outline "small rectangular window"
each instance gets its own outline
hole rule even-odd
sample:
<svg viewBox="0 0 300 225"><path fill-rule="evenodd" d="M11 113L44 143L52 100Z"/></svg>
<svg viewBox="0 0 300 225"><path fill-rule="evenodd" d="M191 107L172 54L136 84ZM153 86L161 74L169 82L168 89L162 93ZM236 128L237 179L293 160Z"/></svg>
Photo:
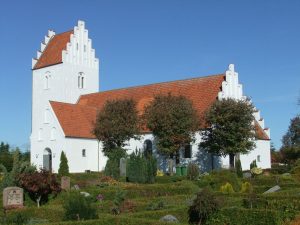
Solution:
<svg viewBox="0 0 300 225"><path fill-rule="evenodd" d="M84 45L84 52L86 52L86 45Z"/></svg>
<svg viewBox="0 0 300 225"><path fill-rule="evenodd" d="M82 151L82 157L86 157L86 150L84 148Z"/></svg>
<svg viewBox="0 0 300 225"><path fill-rule="evenodd" d="M259 155L257 155L257 162L261 162L261 156Z"/></svg>
<svg viewBox="0 0 300 225"><path fill-rule="evenodd" d="M191 147L191 145L185 145L184 154L184 158L191 158L192 154Z"/></svg>

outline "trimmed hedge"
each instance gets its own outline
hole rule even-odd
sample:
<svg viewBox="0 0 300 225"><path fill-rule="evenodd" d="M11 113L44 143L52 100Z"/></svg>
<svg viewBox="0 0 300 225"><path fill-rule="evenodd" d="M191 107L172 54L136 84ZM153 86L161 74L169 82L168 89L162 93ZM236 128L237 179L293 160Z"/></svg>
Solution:
<svg viewBox="0 0 300 225"><path fill-rule="evenodd" d="M279 211L265 210L261 210L233 208L227 208L221 210L217 213L212 216L206 223L208 225L225 225L223 224L232 225L239 225L243 224L252 225L280 225L287 219L283 213Z"/></svg>

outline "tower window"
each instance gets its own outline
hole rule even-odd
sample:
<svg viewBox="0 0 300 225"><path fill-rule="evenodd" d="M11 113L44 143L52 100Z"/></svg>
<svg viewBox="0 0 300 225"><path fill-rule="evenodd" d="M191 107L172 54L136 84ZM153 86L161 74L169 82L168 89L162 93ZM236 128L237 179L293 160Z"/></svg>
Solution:
<svg viewBox="0 0 300 225"><path fill-rule="evenodd" d="M78 76L78 87L79 89L83 89L85 86L85 77L83 72L80 72Z"/></svg>
<svg viewBox="0 0 300 225"><path fill-rule="evenodd" d="M86 52L86 45L84 45L84 52Z"/></svg>
<svg viewBox="0 0 300 225"><path fill-rule="evenodd" d="M82 149L82 157L86 157L86 149Z"/></svg>
<svg viewBox="0 0 300 225"><path fill-rule="evenodd" d="M56 129L54 126L51 130L51 140L55 140L56 138Z"/></svg>
<svg viewBox="0 0 300 225"><path fill-rule="evenodd" d="M42 135L43 129L41 127L38 132L38 140L41 141L42 139Z"/></svg>
<svg viewBox="0 0 300 225"><path fill-rule="evenodd" d="M49 89L50 85L49 87L50 80L50 76L51 78L50 72L46 72L45 76L44 77L44 89Z"/></svg>

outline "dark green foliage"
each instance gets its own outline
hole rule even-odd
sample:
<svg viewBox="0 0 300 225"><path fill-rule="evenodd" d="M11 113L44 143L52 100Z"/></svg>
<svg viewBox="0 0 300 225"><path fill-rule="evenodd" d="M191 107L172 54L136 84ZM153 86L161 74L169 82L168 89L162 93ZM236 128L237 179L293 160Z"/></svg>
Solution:
<svg viewBox="0 0 300 225"><path fill-rule="evenodd" d="M268 210L262 209L264 210L256 209L258 210L241 209L236 207L232 207L230 208L226 208L221 210L212 217L210 217L208 221L205 223L208 225L222 225L226 224L235 225L240 225L244 224L251 225L281 225L286 218L283 212L277 211Z"/></svg>
<svg viewBox="0 0 300 225"><path fill-rule="evenodd" d="M236 160L235 168L236 170L237 176L241 178L243 177L243 173L241 163L242 162L238 159L239 160Z"/></svg>
<svg viewBox="0 0 300 225"><path fill-rule="evenodd" d="M9 145L7 144L3 144L5 143L1 142L0 147L0 164L4 165L6 169L9 173L12 169L13 165L13 157L9 150Z"/></svg>
<svg viewBox="0 0 300 225"><path fill-rule="evenodd" d="M137 151L133 153L132 153L127 161L127 175L128 179L130 182L141 183L154 183L157 169L157 163L156 159L152 156L145 157L141 152Z"/></svg>
<svg viewBox="0 0 300 225"><path fill-rule="evenodd" d="M68 176L69 174L69 170L68 161L66 156L64 152L64 151L61 152L60 161L59 169L58 171L58 175L62 177L63 176Z"/></svg>
<svg viewBox="0 0 300 225"><path fill-rule="evenodd" d="M205 117L205 121L212 126L204 131L202 136L203 140L200 145L200 147L205 149L209 152L214 154L223 156L228 155L230 156L230 164L233 168L235 154L240 153L247 153L252 150L255 146L253 139L255 136L253 123L254 119L253 112L254 114L254 108L252 104L248 101L240 100L227 99L220 101L216 101L207 112Z"/></svg>
<svg viewBox="0 0 300 225"><path fill-rule="evenodd" d="M117 215L121 213L121 207L123 203L125 200L126 192L124 190L120 189L115 193L115 196L113 200L113 208L111 210L114 215Z"/></svg>
<svg viewBox="0 0 300 225"><path fill-rule="evenodd" d="M200 172L199 169L198 165L194 163L189 163L187 169L187 175L188 179L193 180L197 180L199 177Z"/></svg>
<svg viewBox="0 0 300 225"><path fill-rule="evenodd" d="M158 149L160 153L166 155L166 156L175 155L180 147L186 144L194 141L194 135L195 131L199 130L199 117L196 112L193 106L192 102L183 96L173 96L171 94L167 95L161 95L155 96L154 100L145 108L144 119L145 124L152 132L156 139Z"/></svg>
<svg viewBox="0 0 300 225"><path fill-rule="evenodd" d="M207 189L203 189L199 192L198 192L196 197L193 202L188 211L189 223L194 224L205 224L206 220L212 215L218 211L220 207L220 203L219 201L213 193Z"/></svg>
<svg viewBox="0 0 300 225"><path fill-rule="evenodd" d="M250 171L252 168L256 168L257 166L256 160L253 160L250 165Z"/></svg>
<svg viewBox="0 0 300 225"><path fill-rule="evenodd" d="M116 148L114 149L113 149L108 152L108 160L105 167L105 171L104 172L106 176L110 176L114 178L115 179L119 179L120 175L120 160L121 158L125 158L127 155L125 150L121 148Z"/></svg>
<svg viewBox="0 0 300 225"><path fill-rule="evenodd" d="M107 101L102 109L98 112L95 125L93 131L98 140L103 142L104 146L103 152L107 156L110 151L117 148L121 148L125 146L125 142L131 138L138 138L137 134L139 133L139 119L136 107L136 103L131 99L121 99L117 100Z"/></svg>
<svg viewBox="0 0 300 225"><path fill-rule="evenodd" d="M28 223L29 219L29 217L25 214L20 212L16 212L18 213L8 216L8 218L4 218L0 220L0 224L15 225L23 225Z"/></svg>
<svg viewBox="0 0 300 225"><path fill-rule="evenodd" d="M98 218L96 211L96 209L92 204L92 202L90 198L85 197L81 194L77 192L71 192L65 200L64 203L63 207L65 211L64 220L83 220L94 219Z"/></svg>

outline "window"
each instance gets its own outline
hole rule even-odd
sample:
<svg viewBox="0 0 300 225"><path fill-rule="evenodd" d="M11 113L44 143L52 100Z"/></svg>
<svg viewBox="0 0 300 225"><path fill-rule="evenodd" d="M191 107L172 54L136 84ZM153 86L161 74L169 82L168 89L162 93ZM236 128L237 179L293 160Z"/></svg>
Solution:
<svg viewBox="0 0 300 225"><path fill-rule="evenodd" d="M38 140L41 141L42 139L42 135L43 129L41 127L38 132Z"/></svg>
<svg viewBox="0 0 300 225"><path fill-rule="evenodd" d="M82 157L86 157L86 149L82 149Z"/></svg>
<svg viewBox="0 0 300 225"><path fill-rule="evenodd" d="M144 149L144 153L147 157L147 155L152 155L152 149L153 151L152 146L152 141L148 139L144 141L144 147L143 145Z"/></svg>
<svg viewBox="0 0 300 225"><path fill-rule="evenodd" d="M47 72L46 73L44 77L44 89L46 90L50 88L49 82L50 84L50 78L51 76L49 71Z"/></svg>
<svg viewBox="0 0 300 225"><path fill-rule="evenodd" d="M84 52L86 52L86 45L84 45Z"/></svg>
<svg viewBox="0 0 300 225"><path fill-rule="evenodd" d="M56 128L54 127L52 127L51 132L51 140L55 140L56 138Z"/></svg>
<svg viewBox="0 0 300 225"><path fill-rule="evenodd" d="M77 42L76 44L76 50L80 49L79 48L79 44Z"/></svg>
<svg viewBox="0 0 300 225"><path fill-rule="evenodd" d="M48 109L46 109L44 115L44 123L47 123L45 124L49 123L50 114L50 110Z"/></svg>
<svg viewBox="0 0 300 225"><path fill-rule="evenodd" d="M79 89L83 89L85 86L84 73L82 72L80 72L78 76L78 87Z"/></svg>
<svg viewBox="0 0 300 225"><path fill-rule="evenodd" d="M259 155L257 155L257 162L261 162L261 156Z"/></svg>
<svg viewBox="0 0 300 225"><path fill-rule="evenodd" d="M184 158L191 158L192 154L191 145L189 144L187 145L185 145L184 152Z"/></svg>

